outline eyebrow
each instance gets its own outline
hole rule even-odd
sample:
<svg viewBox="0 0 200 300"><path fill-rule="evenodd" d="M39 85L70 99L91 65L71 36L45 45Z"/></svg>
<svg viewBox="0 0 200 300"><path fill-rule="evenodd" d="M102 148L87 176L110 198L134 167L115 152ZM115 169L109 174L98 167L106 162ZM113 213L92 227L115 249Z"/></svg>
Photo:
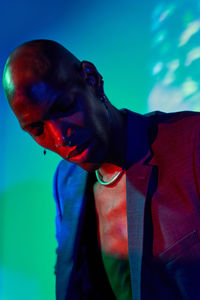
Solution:
<svg viewBox="0 0 200 300"><path fill-rule="evenodd" d="M66 94L67 91L68 93L74 84L74 86L82 84L82 82L81 80L77 80L77 81L75 84L73 80L70 80L65 83L64 89L62 86L62 92L60 89L57 93L56 91L55 94L52 99L52 94L50 100L50 96L46 103L49 107L47 114L50 112L52 112L58 103L62 98L63 90L64 90ZM35 124L36 124L43 121L38 120L38 121L33 122L28 124L23 125L24 122L22 122L22 124L21 128L24 130L26 130L26 128L31 127ZM38 102L37 105L40 105Z"/></svg>
<svg viewBox="0 0 200 300"><path fill-rule="evenodd" d="M31 127L36 124L43 121L39 120L37 120L33 122L29 123L26 124L26 120L22 120L21 124L20 122L20 127L24 130L25 130L29 127ZM27 112L27 114L25 116L29 114Z"/></svg>

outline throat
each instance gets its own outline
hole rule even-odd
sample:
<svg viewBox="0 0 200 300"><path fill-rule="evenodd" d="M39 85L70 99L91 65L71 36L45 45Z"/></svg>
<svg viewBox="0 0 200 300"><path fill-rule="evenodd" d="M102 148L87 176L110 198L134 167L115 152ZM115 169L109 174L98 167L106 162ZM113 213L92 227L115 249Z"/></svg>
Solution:
<svg viewBox="0 0 200 300"><path fill-rule="evenodd" d="M123 168L113 164L109 163L105 163L99 168L98 172L102 178L103 181L105 182L109 182L119 174L123 172Z"/></svg>
<svg viewBox="0 0 200 300"><path fill-rule="evenodd" d="M103 251L109 255L113 255L116 257L127 258L128 256L127 222L126 201L126 172L124 172L118 180L113 184L108 185L104 185L99 182L95 183L93 188L94 192L95 204L98 223L98 227L97 234L101 248ZM103 179L110 180L114 175L122 170L120 167L108 164L104 164L101 168Z"/></svg>

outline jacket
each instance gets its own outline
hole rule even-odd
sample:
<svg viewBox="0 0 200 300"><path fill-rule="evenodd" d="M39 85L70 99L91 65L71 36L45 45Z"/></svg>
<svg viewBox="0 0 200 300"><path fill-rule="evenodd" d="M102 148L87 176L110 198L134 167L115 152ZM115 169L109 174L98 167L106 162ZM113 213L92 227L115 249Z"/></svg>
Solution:
<svg viewBox="0 0 200 300"><path fill-rule="evenodd" d="M156 112L146 115L142 115L126 110L127 118L127 145L126 186L129 258L133 299L137 300L166 299L200 299L200 289L198 281L200 274L200 154L200 114L193 112L166 113ZM92 189L95 179L93 172L88 173L79 167L63 160L57 168L54 179L54 195L57 210L56 223L56 233L58 244L56 270L56 300L103 299L115 300L115 298L107 279L103 265L96 235L97 225Z"/></svg>

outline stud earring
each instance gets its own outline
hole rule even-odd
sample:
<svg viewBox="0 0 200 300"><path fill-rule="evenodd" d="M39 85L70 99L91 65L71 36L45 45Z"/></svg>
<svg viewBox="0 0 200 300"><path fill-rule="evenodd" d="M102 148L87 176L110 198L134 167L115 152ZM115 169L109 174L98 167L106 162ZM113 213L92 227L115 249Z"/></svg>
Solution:
<svg viewBox="0 0 200 300"><path fill-rule="evenodd" d="M109 109L107 99L105 95L106 94L101 94L103 95L100 95L98 99L103 103L108 113L108 117L110 122L112 122L112 118L111 113Z"/></svg>
<svg viewBox="0 0 200 300"><path fill-rule="evenodd" d="M106 99L106 96L105 95L101 95L99 98L100 101L104 103L105 103Z"/></svg>
<svg viewBox="0 0 200 300"><path fill-rule="evenodd" d="M99 100L104 104L106 109L108 110L108 107L106 99L107 101L107 99L105 95L104 94L99 96Z"/></svg>

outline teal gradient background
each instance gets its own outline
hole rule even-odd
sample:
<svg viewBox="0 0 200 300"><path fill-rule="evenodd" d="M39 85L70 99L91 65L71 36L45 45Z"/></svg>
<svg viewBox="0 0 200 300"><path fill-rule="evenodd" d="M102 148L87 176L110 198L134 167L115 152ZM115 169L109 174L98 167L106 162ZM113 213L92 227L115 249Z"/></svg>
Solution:
<svg viewBox="0 0 200 300"><path fill-rule="evenodd" d="M2 77L3 67L8 56L14 48L25 41L42 38L55 40L62 44L81 60L88 60L94 63L103 77L105 84L105 93L113 104L119 108L126 108L141 113L145 113L152 109L161 109L167 111L172 111L184 109L192 109L199 110L199 86L198 82L200 49L198 47L200 26L198 22L199 2L195 0L187 1L180 0L176 6L170 1L126 0L128 1L94 1L90 0L80 1L23 1L14 1L1 3L0 16L0 23L1 27L0 36L1 45L0 68ZM26 133L22 132L14 115L7 104L1 85L0 90L0 132L1 136L0 159L0 292L0 300L34 300L55 300L55 285L54 268L56 256L55 251L56 247L54 222L55 216L55 207L52 195L52 182L54 171L60 159L56 154L48 152L45 157L42 150ZM180 42L183 33L189 38L183 46ZM186 32L187 27L192 30ZM195 48L196 52L190 53Z"/></svg>

